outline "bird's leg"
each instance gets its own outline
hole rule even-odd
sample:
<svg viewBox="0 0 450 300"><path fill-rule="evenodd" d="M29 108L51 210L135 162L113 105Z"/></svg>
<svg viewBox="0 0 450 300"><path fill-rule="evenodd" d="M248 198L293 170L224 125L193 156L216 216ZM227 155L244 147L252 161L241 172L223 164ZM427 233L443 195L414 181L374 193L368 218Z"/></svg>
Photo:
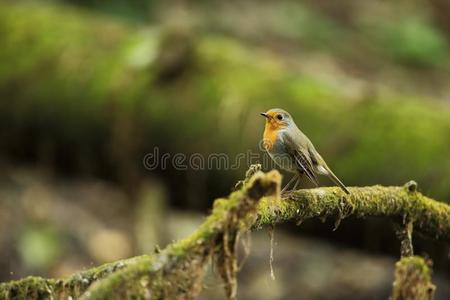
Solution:
<svg viewBox="0 0 450 300"><path fill-rule="evenodd" d="M299 177L299 175L297 174L292 177L292 178L285 186L281 191L281 193L284 193L292 183L293 181Z"/></svg>
<svg viewBox="0 0 450 300"><path fill-rule="evenodd" d="M292 190L295 191L296 190L299 183L300 183L301 177L300 175L297 175L297 181L296 181Z"/></svg>

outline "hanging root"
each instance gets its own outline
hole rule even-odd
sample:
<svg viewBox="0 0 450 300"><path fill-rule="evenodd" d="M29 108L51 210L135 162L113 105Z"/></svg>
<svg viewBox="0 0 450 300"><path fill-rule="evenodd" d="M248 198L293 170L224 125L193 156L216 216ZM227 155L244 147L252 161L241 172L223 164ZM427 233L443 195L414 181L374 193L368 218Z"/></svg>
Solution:
<svg viewBox="0 0 450 300"><path fill-rule="evenodd" d="M411 220L407 220L407 218L405 218L403 224L404 222L403 226L398 225L394 226L396 227L395 230L397 236L400 241L400 251L401 257L406 257L415 255L414 254L412 241L413 221Z"/></svg>
<svg viewBox="0 0 450 300"><path fill-rule="evenodd" d="M218 236L217 244L218 246L214 254L214 261L215 267L225 284L225 290L226 294L229 299L235 299L237 291L237 283L238 261L237 257L239 240L242 234L248 231L256 218L257 201L264 195L269 194L279 194L281 178L278 172L271 172L266 175L257 170L256 173L250 180L246 179L243 186L253 186L247 190L247 192L240 205L228 210L224 219L222 232ZM264 189L260 189L264 186L261 176L265 176L275 184L267 185ZM249 171L246 176L251 176ZM268 191L266 187L270 187Z"/></svg>
<svg viewBox="0 0 450 300"><path fill-rule="evenodd" d="M274 226L272 225L267 228L269 228L268 231L270 238L270 259L269 257L270 273L271 279L274 280L276 279L274 273L273 265L274 257Z"/></svg>
<svg viewBox="0 0 450 300"><path fill-rule="evenodd" d="M229 299L235 299L237 291L237 273L238 269L237 260L237 251L238 237L237 233L231 233L227 230L223 234L220 242L222 246L218 250L215 254L215 263L216 269L224 282L225 286L225 290L226 294Z"/></svg>
<svg viewBox="0 0 450 300"><path fill-rule="evenodd" d="M236 299L237 287L237 275L238 269L237 250L241 235L249 230L256 218L256 209L259 199L266 195L272 195L278 191L281 179L277 171L267 173L257 172L240 190L232 193L228 199L219 199L215 201L212 213L200 227L189 237L168 246L144 265L131 266L125 270L112 275L94 285L85 292L83 299L148 299L195 299L201 290L205 270L212 257L215 268L225 283L225 289L228 299Z"/></svg>

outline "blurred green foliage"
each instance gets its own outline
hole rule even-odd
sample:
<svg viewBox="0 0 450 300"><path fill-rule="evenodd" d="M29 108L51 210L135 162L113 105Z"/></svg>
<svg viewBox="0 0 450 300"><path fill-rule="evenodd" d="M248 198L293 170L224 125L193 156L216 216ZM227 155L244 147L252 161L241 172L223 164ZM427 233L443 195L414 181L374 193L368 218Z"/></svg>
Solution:
<svg viewBox="0 0 450 300"><path fill-rule="evenodd" d="M375 30L375 40L378 40L382 45L386 45L384 51L395 60L410 65L420 67L448 67L448 54L450 51L447 41L443 35L427 22L416 18L402 19L392 23L381 23Z"/></svg>
<svg viewBox="0 0 450 300"><path fill-rule="evenodd" d="M130 183L145 173L141 164L142 158L156 146L168 152L203 153L224 152L232 156L248 149L259 151L257 146L264 126L257 112L273 107L283 107L293 114L299 126L307 133L342 179L349 185L382 184L398 185L415 178L425 192L442 199L450 199L450 111L445 104L431 103L424 97L405 94L384 94L370 91L351 101L346 99L349 86L338 84L295 70L266 50L246 46L234 39L217 34L206 33L202 34L183 26L163 27L136 27L89 14L81 10L59 6L1 4L0 13L0 59L2 63L0 67L0 140L3 155L48 164L67 171L104 176ZM419 65L434 65L445 52L446 46L441 37L423 23L406 22L394 27L378 27L391 34L380 34L386 41L388 53ZM325 43L335 35L342 36L328 21L321 21L318 13L309 13L305 10L298 26L311 31L302 33L302 39L311 40L311 45ZM238 173L211 169L207 185L214 188L213 194L226 190L236 178ZM178 176L169 171L165 176ZM289 32L283 26L280 31ZM189 174L195 178L200 174ZM425 43L426 47L415 46Z"/></svg>
<svg viewBox="0 0 450 300"><path fill-rule="evenodd" d="M40 270L49 268L52 264L56 262L59 257L62 253L61 242L61 236L58 235L58 231L50 225L36 224L29 224L19 236L19 240L17 246L22 260L24 264L33 270Z"/></svg>
<svg viewBox="0 0 450 300"><path fill-rule="evenodd" d="M132 21L141 21L148 20L152 16L152 12L154 12L154 8L159 1L151 0L130 0L132 1L120 0L107 1L97 0L55 0L58 2L71 4L99 11L105 14L109 14L123 18Z"/></svg>

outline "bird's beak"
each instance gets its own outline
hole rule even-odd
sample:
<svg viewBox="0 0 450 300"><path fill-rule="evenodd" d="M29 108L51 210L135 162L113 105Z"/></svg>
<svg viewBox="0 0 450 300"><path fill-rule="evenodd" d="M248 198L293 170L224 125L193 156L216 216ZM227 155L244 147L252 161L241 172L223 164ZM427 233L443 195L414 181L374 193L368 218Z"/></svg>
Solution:
<svg viewBox="0 0 450 300"><path fill-rule="evenodd" d="M268 118L268 115L266 113L262 112L260 114L266 118Z"/></svg>

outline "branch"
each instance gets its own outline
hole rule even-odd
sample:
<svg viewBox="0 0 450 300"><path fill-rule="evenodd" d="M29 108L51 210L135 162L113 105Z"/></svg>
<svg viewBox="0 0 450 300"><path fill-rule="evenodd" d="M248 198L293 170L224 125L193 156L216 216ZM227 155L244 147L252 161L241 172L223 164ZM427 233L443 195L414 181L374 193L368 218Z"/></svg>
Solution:
<svg viewBox="0 0 450 300"><path fill-rule="evenodd" d="M289 193L281 197L266 197L258 200L265 195L275 195L279 194L280 176L275 170L266 174L259 171L260 167L254 167L248 172L246 180L239 183L239 190L231 194L228 199L218 199L214 202L213 211L199 228L189 237L170 245L162 251L149 256L142 256L105 265L73 276L65 280L57 280L32 277L26 279L0 284L0 299L44 299L69 297L87 299L176 298L191 299L196 297L201 290L203 277L206 266L212 261L224 281L228 297L233 298L236 294L236 250L239 237L251 227L256 228L267 225L295 220L300 221L308 218L336 216L335 228L346 216L353 215L359 217L380 216L406 220L418 230L432 238L448 239L450 235L450 206L424 196L416 191L417 185L412 181L401 187L350 187L351 195L347 196L338 188L333 187L304 190Z"/></svg>
<svg viewBox="0 0 450 300"><path fill-rule="evenodd" d="M201 290L204 272L208 263L213 259L216 267L226 284L226 290L229 298L234 298L236 293L236 276L237 270L236 253L239 237L243 231L247 231L256 219L257 204L262 196L279 194L281 177L277 170L268 173L256 172L251 179L244 182L241 189L231 194L228 199L217 199L214 203L213 211L204 222L191 236L170 245L164 250L151 256L142 256L132 259L110 264L75 275L65 280L44 279L36 277L31 277L21 280L0 284L0 299L65 299L69 297L85 299L172 299L177 298L194 299Z"/></svg>
<svg viewBox="0 0 450 300"><path fill-rule="evenodd" d="M144 255L110 263L75 274L65 279L48 279L32 276L19 280L6 283L0 283L0 299L68 299L68 297L76 298L80 297L85 290L93 283L131 265L139 264L148 260L150 256Z"/></svg>
<svg viewBox="0 0 450 300"><path fill-rule="evenodd" d="M258 208L258 219L253 226L257 228L266 225L294 220L301 221L315 217L324 218L336 216L335 228L339 225L340 221L346 217L352 215L359 217L373 216L378 217L388 217L396 219L401 218L413 223L414 229L433 239L450 240L450 206L444 203L433 200L417 192L417 183L410 181L402 187L385 187L381 186L363 187L354 187L350 188L351 195L347 196L337 187L331 187L301 190L289 193L281 199L264 198Z"/></svg>

